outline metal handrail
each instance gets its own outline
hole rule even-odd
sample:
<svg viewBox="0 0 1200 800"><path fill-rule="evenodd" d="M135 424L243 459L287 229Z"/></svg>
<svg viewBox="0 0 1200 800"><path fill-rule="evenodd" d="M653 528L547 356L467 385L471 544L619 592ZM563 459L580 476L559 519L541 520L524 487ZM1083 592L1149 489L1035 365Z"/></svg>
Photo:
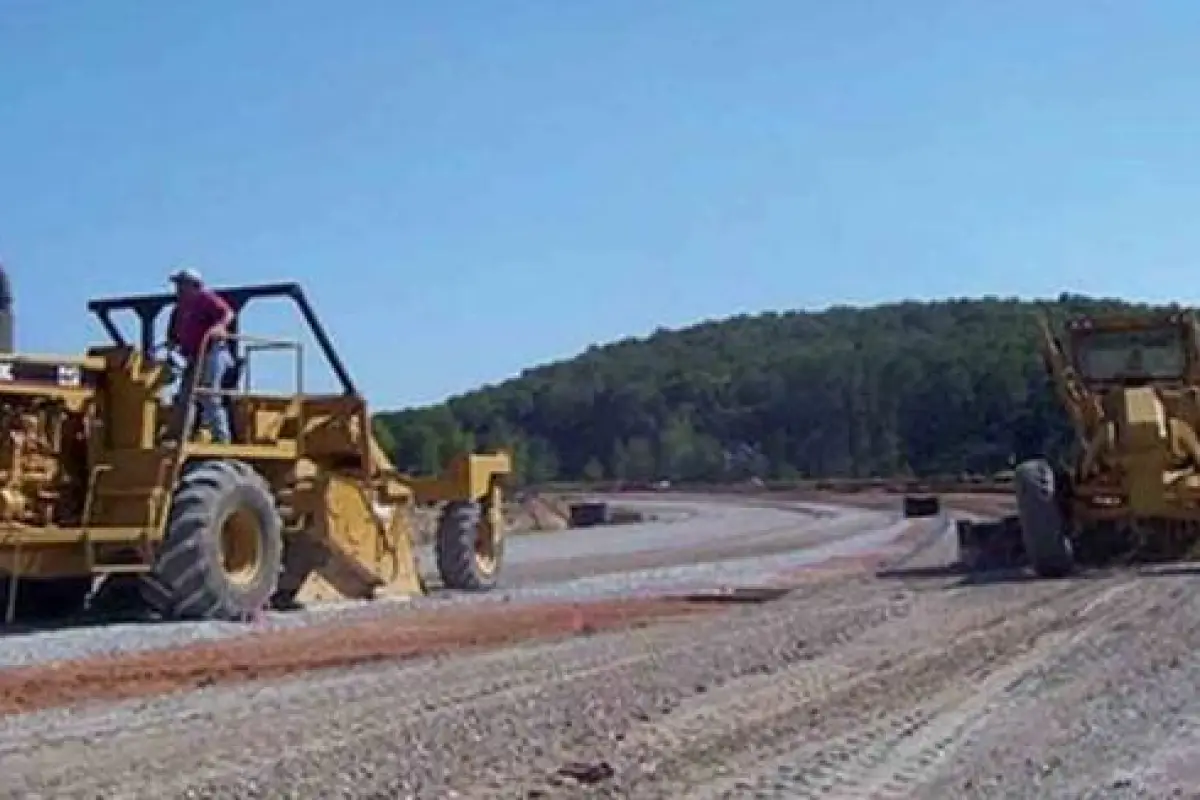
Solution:
<svg viewBox="0 0 1200 800"><path fill-rule="evenodd" d="M297 385L297 393L303 393L304 389L303 354L303 347L300 342L291 340L274 340L264 339L256 340L252 338L250 340L242 339L247 344L242 348L244 365L242 376L248 392L251 382L251 376L252 354L256 352L266 352L291 349L297 350L297 369L295 374Z"/></svg>
<svg viewBox="0 0 1200 800"><path fill-rule="evenodd" d="M193 361L194 366L191 376L191 383L188 394L189 399L180 436L181 445L185 445L195 420L196 409L194 399L201 395L224 397L249 395L248 390L240 388L230 389L199 387L203 360L207 355L214 339L211 329L204 336L197 354ZM283 349L294 350L296 354L295 367L295 391L290 396L296 402L303 393L304 376L303 363L303 346L299 341L261 337L245 334L237 334L226 332L218 341L236 341L248 344L258 349L278 350ZM297 403L301 426L303 430L303 411L302 404ZM178 481L178 473L173 477Z"/></svg>

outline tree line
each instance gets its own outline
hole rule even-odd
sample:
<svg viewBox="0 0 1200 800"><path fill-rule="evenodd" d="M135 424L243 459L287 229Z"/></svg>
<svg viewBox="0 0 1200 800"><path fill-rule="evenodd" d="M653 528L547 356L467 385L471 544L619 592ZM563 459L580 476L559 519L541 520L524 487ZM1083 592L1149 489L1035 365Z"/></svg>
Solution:
<svg viewBox="0 0 1200 800"><path fill-rule="evenodd" d="M512 379L455 397L435 406L380 413L375 420L376 431L401 468L420 475L436 471L461 449L511 448L518 482L530 485L554 480L711 481L746 479L856 478L995 473L1032 454L1061 455L1072 437L1037 353L1035 314L1044 309L1057 321L1069 315L1135 307L1118 300L1064 295L1043 303L999 298L893 303L868 308L834 307L824 311L744 315L593 347L573 359L529 369Z"/></svg>

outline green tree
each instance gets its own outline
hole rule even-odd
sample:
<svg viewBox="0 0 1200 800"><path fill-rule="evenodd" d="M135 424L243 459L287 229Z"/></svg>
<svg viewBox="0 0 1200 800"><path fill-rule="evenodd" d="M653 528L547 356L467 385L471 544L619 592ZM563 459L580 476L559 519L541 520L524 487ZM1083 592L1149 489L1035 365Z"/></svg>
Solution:
<svg viewBox="0 0 1200 800"><path fill-rule="evenodd" d="M1008 469L1014 456L1061 454L1072 438L1036 357L1035 303L990 297L981 299L891 303L870 308L833 307L824 311L745 315L590 348L578 357L526 370L516 378L429 407L379 414L375 428L402 468L424 473L440 469L455 452L475 447L513 447L521 481L577 480L606 474L629 481L742 479L753 474L808 477L987 472ZM1115 300L1065 295L1048 304L1054 318L1134 306Z"/></svg>
<svg viewBox="0 0 1200 800"><path fill-rule="evenodd" d="M553 447L546 439L535 437L528 440L526 450L526 465L524 477L526 482L533 485L549 482L557 477L559 470L559 463Z"/></svg>
<svg viewBox="0 0 1200 800"><path fill-rule="evenodd" d="M624 447L626 471L625 478L632 481L645 482L651 481L659 477L654 449L649 439L639 436L635 436L627 441Z"/></svg>
<svg viewBox="0 0 1200 800"><path fill-rule="evenodd" d="M583 470L582 476L586 481L593 482L597 482L603 480L605 476L604 467L598 458L592 457L586 464Z"/></svg>

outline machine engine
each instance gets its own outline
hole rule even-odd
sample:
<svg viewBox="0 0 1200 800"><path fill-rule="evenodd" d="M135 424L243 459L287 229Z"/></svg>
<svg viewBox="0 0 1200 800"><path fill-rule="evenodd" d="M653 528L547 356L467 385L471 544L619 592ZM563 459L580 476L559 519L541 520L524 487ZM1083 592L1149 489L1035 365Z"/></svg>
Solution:
<svg viewBox="0 0 1200 800"><path fill-rule="evenodd" d="M17 396L0 396L0 522L39 526L79 524L86 488L87 435L85 420L81 414L69 412L60 402L51 399Z"/></svg>

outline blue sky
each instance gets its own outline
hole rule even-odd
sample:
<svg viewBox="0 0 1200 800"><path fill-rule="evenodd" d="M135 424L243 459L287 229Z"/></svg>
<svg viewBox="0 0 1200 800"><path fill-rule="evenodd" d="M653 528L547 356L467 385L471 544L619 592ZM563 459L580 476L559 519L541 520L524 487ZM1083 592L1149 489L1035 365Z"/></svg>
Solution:
<svg viewBox="0 0 1200 800"><path fill-rule="evenodd" d="M377 409L430 402L614 338L742 312L962 295L1054 295L1063 290L1189 302L1200 296L1200 3L754 0L462 0L444 3L385 0L208 0L198 3L115 0L0 0L0 254L16 281L21 348L73 353L100 335L83 310L90 296L161 290L170 266L186 261L220 284L298 279L312 297L364 391ZM259 333L294 332L293 319L274 309L247 321Z"/></svg>

